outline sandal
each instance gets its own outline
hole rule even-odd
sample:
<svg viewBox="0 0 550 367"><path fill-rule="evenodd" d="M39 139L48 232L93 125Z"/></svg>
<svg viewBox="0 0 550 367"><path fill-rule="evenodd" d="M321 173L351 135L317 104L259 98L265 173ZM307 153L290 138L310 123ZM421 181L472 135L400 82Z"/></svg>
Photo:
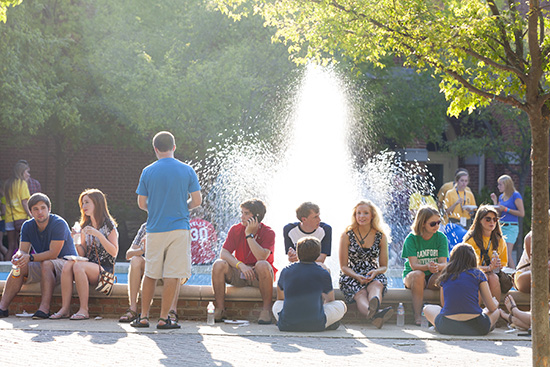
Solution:
<svg viewBox="0 0 550 367"><path fill-rule="evenodd" d="M148 317L141 317L138 313L138 316L129 324L133 327L140 328L147 328L150 326ZM144 321L146 322L141 322Z"/></svg>
<svg viewBox="0 0 550 367"><path fill-rule="evenodd" d="M77 313L75 313L68 319L73 321L88 320L89 318L89 316L83 314Z"/></svg>
<svg viewBox="0 0 550 367"><path fill-rule="evenodd" d="M367 317L368 320L372 319L374 316L379 310L380 305L380 301L378 297L376 296L369 301L369 311Z"/></svg>
<svg viewBox="0 0 550 367"><path fill-rule="evenodd" d="M173 322L178 323L179 319L178 315L177 315L176 311L172 310L170 310L168 316L171 320Z"/></svg>
<svg viewBox="0 0 550 367"><path fill-rule="evenodd" d="M50 316L49 315L49 319L54 320L64 319L68 319L69 317L69 315L67 314L62 314L58 312L59 313L55 313Z"/></svg>
<svg viewBox="0 0 550 367"><path fill-rule="evenodd" d="M129 323L135 320L138 316L137 312L130 309L127 309L125 314L120 317L118 321L121 323Z"/></svg>
<svg viewBox="0 0 550 367"><path fill-rule="evenodd" d="M180 325L170 319L170 317L165 318L167 319L160 318L158 319L159 323L161 321L165 323L163 324L158 323L156 327L158 329L175 329L180 328Z"/></svg>
<svg viewBox="0 0 550 367"><path fill-rule="evenodd" d="M517 308L517 306L514 300L511 295L507 295L504 300L505 305L511 315L513 315L513 309L516 308Z"/></svg>

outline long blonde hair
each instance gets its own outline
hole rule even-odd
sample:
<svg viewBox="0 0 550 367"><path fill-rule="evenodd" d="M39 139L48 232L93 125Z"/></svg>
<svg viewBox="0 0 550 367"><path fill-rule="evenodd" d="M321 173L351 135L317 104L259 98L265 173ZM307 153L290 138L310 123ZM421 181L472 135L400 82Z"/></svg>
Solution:
<svg viewBox="0 0 550 367"><path fill-rule="evenodd" d="M504 186L503 199L503 201L506 200L510 199L516 190L515 187L514 183L512 179L509 175L503 175L498 178L497 182L502 182Z"/></svg>
<svg viewBox="0 0 550 367"><path fill-rule="evenodd" d="M391 242L391 231L389 227L385 222L378 207L370 200L361 200L355 205L353 209L353 213L351 219L351 225L348 226L346 231L357 229L358 225L356 218L357 208L362 205L368 206L371 212L372 219L371 220L371 228L378 232L380 232L387 237L388 243Z"/></svg>

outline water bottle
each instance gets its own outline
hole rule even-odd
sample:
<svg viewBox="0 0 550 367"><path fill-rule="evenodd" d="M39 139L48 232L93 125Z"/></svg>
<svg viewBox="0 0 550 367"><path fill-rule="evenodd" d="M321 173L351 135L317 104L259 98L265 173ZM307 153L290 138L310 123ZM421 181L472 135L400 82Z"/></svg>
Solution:
<svg viewBox="0 0 550 367"><path fill-rule="evenodd" d="M207 325L211 325L211 326L215 324L214 313L215 315L215 307L213 303L213 302L210 301L207 307Z"/></svg>
<svg viewBox="0 0 550 367"><path fill-rule="evenodd" d="M421 318L421 328L424 329L428 329L429 326L428 321L424 313L424 311L422 311Z"/></svg>
<svg viewBox="0 0 550 367"><path fill-rule="evenodd" d="M396 325L399 327L403 327L405 322L405 312L404 308L403 303L399 303L399 305L397 309L397 321Z"/></svg>
<svg viewBox="0 0 550 367"><path fill-rule="evenodd" d="M73 226L73 230L75 233L73 236L73 241L75 246L81 244L81 234L80 236L81 231L81 227L79 222L75 222Z"/></svg>

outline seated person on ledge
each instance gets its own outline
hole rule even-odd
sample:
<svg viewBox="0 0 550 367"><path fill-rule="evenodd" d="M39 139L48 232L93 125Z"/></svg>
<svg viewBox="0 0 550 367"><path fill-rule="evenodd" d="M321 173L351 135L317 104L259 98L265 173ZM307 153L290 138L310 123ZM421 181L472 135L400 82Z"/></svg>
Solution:
<svg viewBox="0 0 550 367"><path fill-rule="evenodd" d="M263 306L257 323L262 324L271 324L271 308L273 289L273 283L276 270L273 266L274 255L275 235L272 229L261 222L265 216L266 210L265 204L259 200L253 199L244 202L240 205L241 209L241 223L232 226L229 231L220 254L220 258L214 262L212 269L212 284L216 303L215 322L222 322L225 318L225 283L240 287L249 286L258 287L262 296Z"/></svg>
<svg viewBox="0 0 550 367"><path fill-rule="evenodd" d="M311 236L317 238L321 244L321 249L320 254L315 261L328 270L323 264L327 256L331 255L332 228L328 224L321 222L319 205L309 202L303 202L296 210L296 216L300 222L290 223L285 226L283 231L285 246L285 250L288 256L288 260L292 263L298 261L296 253L296 244L302 237Z"/></svg>
<svg viewBox="0 0 550 367"><path fill-rule="evenodd" d="M473 246L463 243L454 247L451 253L450 260L435 284L441 286L443 308L437 305L426 305L423 310L428 321L434 325L436 330L441 334L479 336L488 334L494 327L500 316L497 299L491 296L491 292L485 274L477 266L477 258ZM486 307L482 311L479 301L480 295Z"/></svg>
<svg viewBox="0 0 550 367"><path fill-rule="evenodd" d="M20 290L23 284L28 284L40 282L42 299L39 308L33 315L33 319L45 319L49 317L50 305L55 285L60 284L63 266L66 262L64 255L77 255L69 227L65 220L57 215L51 213L51 203L49 198L41 193L36 193L29 198L28 205L33 218L23 223L21 231L21 241L19 250L12 258L12 263L19 267L20 274L18 275L12 270L5 284L0 306L0 318L8 316L8 307ZM31 246L35 253L31 254Z"/></svg>
<svg viewBox="0 0 550 367"><path fill-rule="evenodd" d="M343 301L335 300L330 274L315 262L319 257L321 249L321 242L316 237L304 237L297 242L297 254L299 261L289 265L282 270L278 281L277 296L278 300L274 304L272 310L280 331L313 331L334 330L338 328L339 322L347 311L347 307Z"/></svg>
<svg viewBox="0 0 550 367"><path fill-rule="evenodd" d="M138 318L137 308L138 297L143 276L145 269L146 228L146 223L143 223L139 229L130 247L126 253L126 259L130 261L128 272L128 285L129 307L126 311L126 313L119 318L119 322L124 323L129 323ZM168 315L171 320L176 323L179 321L179 317L177 313L177 305L180 291L180 287L177 287L175 296ZM183 278L182 284L188 280Z"/></svg>

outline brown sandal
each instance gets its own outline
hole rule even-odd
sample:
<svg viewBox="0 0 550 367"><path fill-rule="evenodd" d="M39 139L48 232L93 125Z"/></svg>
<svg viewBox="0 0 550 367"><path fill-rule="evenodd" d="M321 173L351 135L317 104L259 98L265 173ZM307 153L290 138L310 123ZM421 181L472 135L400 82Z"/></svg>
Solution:
<svg viewBox="0 0 550 367"><path fill-rule="evenodd" d="M134 311L130 309L127 309L125 314L120 317L119 320L120 323L130 323L136 319L137 319L138 315L137 312Z"/></svg>

